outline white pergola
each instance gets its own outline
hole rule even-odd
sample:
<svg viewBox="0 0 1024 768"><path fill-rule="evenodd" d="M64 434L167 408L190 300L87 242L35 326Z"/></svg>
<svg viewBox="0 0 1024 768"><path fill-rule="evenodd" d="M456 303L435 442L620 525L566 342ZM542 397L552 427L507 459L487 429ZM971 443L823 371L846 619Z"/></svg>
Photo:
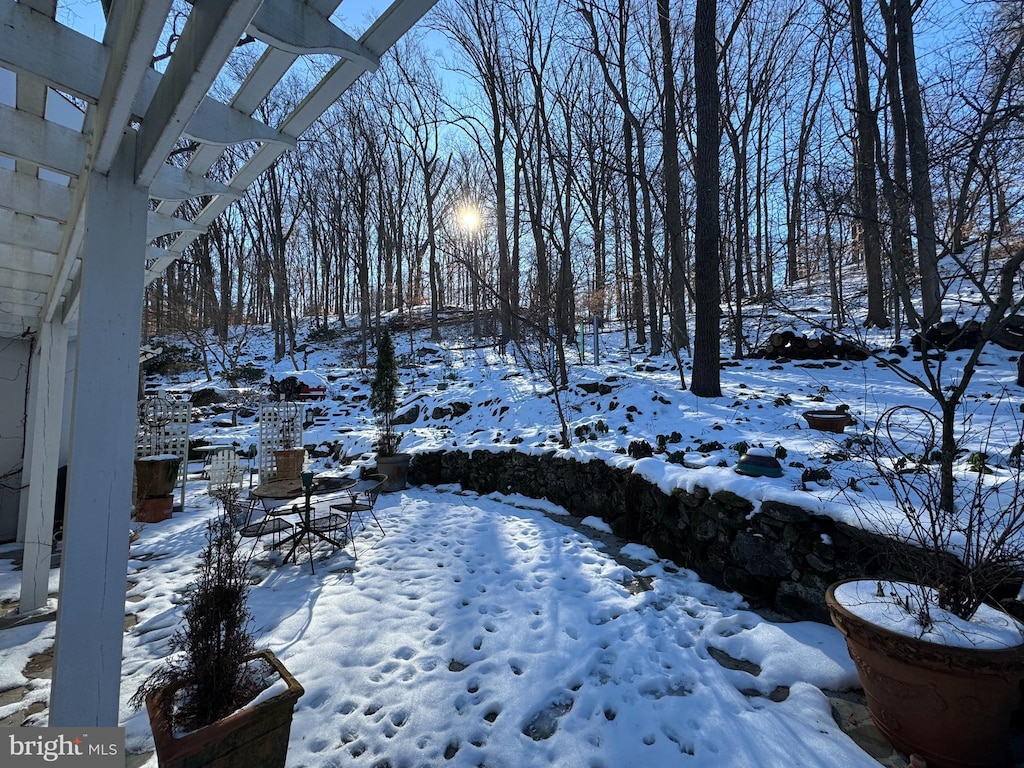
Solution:
<svg viewBox="0 0 1024 768"><path fill-rule="evenodd" d="M376 70L381 56L427 12L436 0L395 0L357 40L330 21L341 0L200 0L192 5L171 57L158 70L152 66L173 0L104 0L106 23L102 44L55 21L57 0L0 0L0 68L14 74L15 105L0 108L0 203L0 338L32 338L20 522L25 547L21 612L33 611L46 603L68 343L77 338L66 509L49 722L55 726L116 726L118 714L143 291L246 189L364 72ZM297 61L311 53L335 57L333 62L277 126L259 122L252 115ZM254 38L262 53L227 104L210 96L211 88L242 38ZM215 165L226 147L245 142L254 149L231 178L216 178ZM69 103L69 96L86 105L80 129L55 118L57 102ZM168 161L183 138L195 144L186 163ZM182 214L181 202L199 197L204 205L194 218ZM159 249L151 241L170 234L170 245Z"/></svg>

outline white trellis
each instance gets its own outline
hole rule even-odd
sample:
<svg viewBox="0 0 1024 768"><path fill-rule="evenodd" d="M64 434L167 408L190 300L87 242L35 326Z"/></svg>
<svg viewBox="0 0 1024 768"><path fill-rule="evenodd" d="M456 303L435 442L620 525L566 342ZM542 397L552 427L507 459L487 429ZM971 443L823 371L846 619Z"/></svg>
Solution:
<svg viewBox="0 0 1024 768"><path fill-rule="evenodd" d="M172 400L163 396L153 396L140 401L138 408L139 414L136 444L136 458L166 454L173 454L180 459L177 484L180 488L182 509L185 502L185 481L187 472L192 403L188 401Z"/></svg>
<svg viewBox="0 0 1024 768"><path fill-rule="evenodd" d="M261 403L259 413L259 436L258 459L259 481L263 482L274 479L278 471L275 454L276 450L302 447L303 433L303 410L300 403L291 401Z"/></svg>

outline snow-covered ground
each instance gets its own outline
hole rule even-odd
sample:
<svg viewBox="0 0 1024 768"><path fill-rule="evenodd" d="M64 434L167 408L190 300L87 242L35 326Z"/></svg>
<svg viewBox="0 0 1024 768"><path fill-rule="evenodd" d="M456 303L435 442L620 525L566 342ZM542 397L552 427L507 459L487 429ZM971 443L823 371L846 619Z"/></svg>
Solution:
<svg viewBox="0 0 1024 768"><path fill-rule="evenodd" d="M746 610L737 596L716 590L637 545L626 546L626 555L649 562L639 574L619 564L584 534L560 522L557 515L523 507L525 500L462 493L452 489L414 489L382 497L377 511L387 535L371 524L357 536L358 561L349 552L318 550L315 576L304 557L296 564L274 567L258 553L253 570L261 579L250 599L259 646L272 648L306 689L296 709L288 766L486 766L493 768L547 765L576 766L868 766L876 764L836 726L821 687L842 689L857 685L841 636L833 628L811 623L773 624ZM166 654L207 521L216 512L198 480L190 484L188 512L145 528L131 549L129 608L140 620L126 635L121 715L132 752L152 748L146 715L127 708L127 697ZM52 624L39 624L0 634L4 683L19 683L17 671L52 639ZM760 666L760 674L724 668L708 654L711 647ZM1 574L2 595L16 594L16 572ZM46 681L39 681L30 697L45 697ZM638 575L650 580L651 590L638 589Z"/></svg>
<svg viewBox="0 0 1024 768"><path fill-rule="evenodd" d="M444 341L428 341L426 330L394 334L401 375L400 413L416 417L403 431L401 450L411 452L451 449L551 453L584 461L597 459L634 470L669 493L673 487L731 490L757 504L766 499L786 501L851 524L892 533L901 526L884 513L893 498L884 484L876 483L864 449L884 412L902 404L935 411L933 399L877 361L727 359L721 373L722 398L701 398L680 387L680 375L671 354L652 358L627 346L621 327L610 325L600 336L600 363L595 365L591 335L581 349L569 349L569 385L554 400L548 355L509 347L503 355L490 343L472 338L466 323L442 327ZM322 415L302 436L306 446L318 446L323 456L312 461L314 471L336 470L340 464L372 465L375 422L367 404L374 352L370 350L367 369L357 367L354 329L340 344L310 344L305 371L296 371L288 358L275 365L269 360L267 332L249 330L250 354L278 380L291 375L327 382L328 400L306 403ZM1021 437L1020 389L1016 384L1016 354L990 344L983 354L958 416L964 471L971 453L986 454L992 482L1012 476L1011 456ZM245 447L257 441L256 417L236 418L233 428L222 411L241 405L252 406L268 392L265 386L239 390L194 374L151 382L181 395L212 387L229 400L218 413L205 408L192 436ZM739 456L749 446L779 455L785 474L779 479L747 478L733 471ZM803 412L847 407L855 423L839 435L808 429ZM968 351L949 352L938 374L944 383L959 381ZM635 462L626 454L631 442L644 439L655 449L656 457ZM877 331L861 340L868 349L888 350L894 341L892 335ZM918 354L884 356L920 376ZM560 446L559 404L565 416L572 445ZM803 482L804 469L828 471L829 480ZM811 338L821 333L810 326L795 329ZM689 359L684 357L685 379L690 382ZM918 444L905 447L908 454L922 451ZM326 456L331 449L343 462Z"/></svg>
<svg viewBox="0 0 1024 768"><path fill-rule="evenodd" d="M307 689L297 707L288 766L489 766L720 766L868 766L876 764L838 730L821 689L855 687L856 677L839 633L823 624L772 624L746 609L738 596L713 589L645 547L627 546L627 554L648 564L638 573L619 563L584 533L558 521L559 510L543 500L477 496L454 489L416 488L383 497L377 510L388 535L371 526L358 535L358 561L343 551L326 557L312 574L307 562L273 567L258 555L251 601L259 644L273 649ZM722 372L723 398L701 399L682 389L671 357L649 358L626 347L621 330L602 333L602 363L594 365L591 349L570 359L570 387L560 395L573 438L570 448L559 447L556 405L548 379L531 371L524 358L478 344L458 326L445 326L445 341L431 343L422 332L394 338L402 364L402 411L419 410L400 447L408 451L443 449L549 452L630 467L662 486L727 488L754 500L782 499L864 525L857 511L885 489L850 483L864 471L855 459L858 442L887 408L900 403L929 407L927 397L872 360L823 366L756 360L733 361ZM125 635L123 702L167 652L208 519L217 513L203 480L190 481L185 511L162 523L142 526L131 550L127 611L139 620ZM370 371L356 366L349 343L315 345L304 366L329 386L303 442L319 449L312 469L347 474L372 463L373 419L366 405ZM971 389L962 418L999 473L1019 435L1013 354L992 347ZM258 439L254 417L227 413L266 396L266 386L239 390L189 374L152 382L178 395L212 387L228 399L221 407L198 408L193 437L245 447ZM25 681L20 673L29 657L52 644L53 624L40 623L0 633L0 689L27 684L27 700L46 701L48 680ZM780 456L785 475L777 479L742 477L732 469L744 445L764 447ZM858 422L842 436L807 430L802 411L846 405ZM266 362L269 335L256 329L243 363L254 361L280 381L296 366ZM133 751L150 748L149 723L123 703L121 715ZM17 598L19 572L0 570L0 598ZM726 668L712 657L712 647L756 665L744 671ZM625 451L634 440L647 440L660 453L636 462ZM802 482L806 468L828 468L832 478L819 483ZM954 372L967 353L950 353L945 370Z"/></svg>

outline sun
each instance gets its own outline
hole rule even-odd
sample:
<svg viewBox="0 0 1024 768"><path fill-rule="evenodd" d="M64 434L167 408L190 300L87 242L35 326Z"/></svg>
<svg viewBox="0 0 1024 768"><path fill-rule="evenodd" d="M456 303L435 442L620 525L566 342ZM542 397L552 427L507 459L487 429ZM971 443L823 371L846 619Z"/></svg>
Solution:
<svg viewBox="0 0 1024 768"><path fill-rule="evenodd" d="M478 231L482 223L482 217L480 211L476 206L467 204L458 209L456 213L456 218L459 226L467 232L472 233Z"/></svg>

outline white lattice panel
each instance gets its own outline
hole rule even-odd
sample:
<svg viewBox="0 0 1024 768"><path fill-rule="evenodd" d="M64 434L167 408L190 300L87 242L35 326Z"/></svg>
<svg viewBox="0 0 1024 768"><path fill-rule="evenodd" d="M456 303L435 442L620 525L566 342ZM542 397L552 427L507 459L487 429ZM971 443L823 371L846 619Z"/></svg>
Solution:
<svg viewBox="0 0 1024 768"><path fill-rule="evenodd" d="M141 401L138 406L139 416L136 443L136 458L166 454L172 454L180 458L178 481L180 488L182 509L185 501L185 481L187 472L192 403L188 401L174 400L161 396L154 396Z"/></svg>
<svg viewBox="0 0 1024 768"><path fill-rule="evenodd" d="M261 403L259 414L259 433L258 466L260 483L274 479L278 473L274 451L286 448L303 447L303 409L301 404L293 401Z"/></svg>

